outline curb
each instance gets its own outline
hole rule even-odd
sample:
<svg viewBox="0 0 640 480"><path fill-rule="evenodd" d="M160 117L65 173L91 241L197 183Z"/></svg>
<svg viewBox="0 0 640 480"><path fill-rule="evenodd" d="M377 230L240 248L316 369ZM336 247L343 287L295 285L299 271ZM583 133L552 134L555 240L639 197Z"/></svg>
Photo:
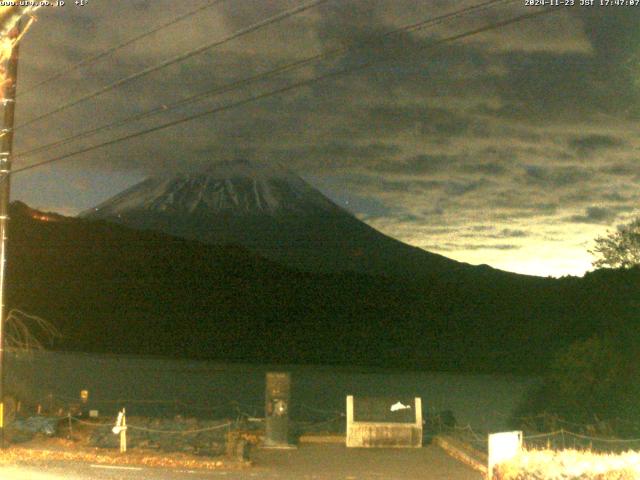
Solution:
<svg viewBox="0 0 640 480"><path fill-rule="evenodd" d="M343 435L301 435L298 440L301 443L326 444L345 444L347 438Z"/></svg>
<svg viewBox="0 0 640 480"><path fill-rule="evenodd" d="M487 455L460 441L448 436L437 435L433 439L433 443L443 449L451 457L465 464L473 469L482 473L485 478L487 478L488 471L487 462Z"/></svg>

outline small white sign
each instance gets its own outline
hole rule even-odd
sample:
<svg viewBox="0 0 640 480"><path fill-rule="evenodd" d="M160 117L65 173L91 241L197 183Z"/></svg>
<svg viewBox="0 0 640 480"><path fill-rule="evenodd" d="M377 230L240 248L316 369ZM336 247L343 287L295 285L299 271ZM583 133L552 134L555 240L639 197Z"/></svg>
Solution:
<svg viewBox="0 0 640 480"><path fill-rule="evenodd" d="M401 410L411 409L411 406L409 405L404 405L400 402L398 401L397 403L393 404L390 408L391 411L393 412Z"/></svg>

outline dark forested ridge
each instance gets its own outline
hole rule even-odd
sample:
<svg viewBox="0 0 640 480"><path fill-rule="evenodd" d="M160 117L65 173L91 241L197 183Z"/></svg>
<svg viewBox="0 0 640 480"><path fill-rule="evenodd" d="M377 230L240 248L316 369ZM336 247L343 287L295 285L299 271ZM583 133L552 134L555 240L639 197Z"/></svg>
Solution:
<svg viewBox="0 0 640 480"><path fill-rule="evenodd" d="M581 278L547 279L509 274L484 267L471 267L449 273L443 271L414 281L359 273L303 273L265 259L240 247L207 245L152 232L142 232L104 222L70 218L39 212L19 203L13 203L9 235L8 306L47 318L60 328L64 336L55 343L54 349L161 355L231 361L344 364L444 370L531 373L543 371L551 354L579 339L608 330L622 331L635 325L640 304L640 269L598 271Z"/></svg>

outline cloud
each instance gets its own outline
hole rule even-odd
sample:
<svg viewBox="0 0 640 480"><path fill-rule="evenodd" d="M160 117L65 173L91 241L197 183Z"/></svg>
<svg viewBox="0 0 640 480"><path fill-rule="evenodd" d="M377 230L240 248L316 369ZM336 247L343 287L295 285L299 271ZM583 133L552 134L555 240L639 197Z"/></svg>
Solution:
<svg viewBox="0 0 640 480"><path fill-rule="evenodd" d="M606 75L607 71L619 75L617 80L626 80L637 71L638 66L631 63L637 59L637 55L640 50L638 43L640 39L640 16L637 11L612 10L604 13L590 9L576 9L576 15L581 18L584 25L584 30L590 42L600 66L599 73ZM611 84L617 79L611 78Z"/></svg>
<svg viewBox="0 0 640 480"><path fill-rule="evenodd" d="M529 233L526 232L522 230L516 229L510 229L506 228L502 230L501 229L500 235L501 237L522 238L529 236Z"/></svg>
<svg viewBox="0 0 640 480"><path fill-rule="evenodd" d="M621 194L617 192L613 192L611 193L606 193L602 195L603 200L605 200L609 202L622 203L628 203L631 198L627 195L621 195Z"/></svg>
<svg viewBox="0 0 640 480"><path fill-rule="evenodd" d="M489 162L485 163L481 163L461 166L461 170L471 173L476 173L494 177L505 174L507 172L507 168L502 164L495 162Z"/></svg>
<svg viewBox="0 0 640 480"><path fill-rule="evenodd" d="M521 229L503 228L497 232L494 227L490 227L487 229L476 229L478 228L467 229L469 233L463 233L458 236L464 238L487 239L518 238L525 238L531 236L531 233Z"/></svg>
<svg viewBox="0 0 640 480"><path fill-rule="evenodd" d="M472 119L443 108L436 108L420 106L387 106L370 107L365 114L372 127L392 133L407 130L413 130L421 135L443 135L448 137L461 135L469 131L472 126Z"/></svg>
<svg viewBox="0 0 640 480"><path fill-rule="evenodd" d="M617 218L617 212L611 209L602 207L588 207L583 215L575 215L568 218L568 221L575 223L600 223L609 224Z"/></svg>
<svg viewBox="0 0 640 480"><path fill-rule="evenodd" d="M468 229L474 232L481 232L490 231L494 230L494 227L489 225L475 225L471 227Z"/></svg>
<svg viewBox="0 0 640 480"><path fill-rule="evenodd" d="M618 162L613 164L609 164L601 167L599 171L605 174L616 176L631 178L637 178L640 174L640 165L637 160L634 162Z"/></svg>
<svg viewBox="0 0 640 480"><path fill-rule="evenodd" d="M397 155L402 150L394 144L372 143L362 145L346 142L331 142L311 145L296 145L288 147L276 148L262 153L267 159L287 165L291 168L306 171L329 171L337 168L366 166L375 161L383 162Z"/></svg>
<svg viewBox="0 0 640 480"><path fill-rule="evenodd" d="M411 174L420 175L434 173L448 170L458 162L458 158L451 155L437 155L421 154L409 158L399 162L381 162L375 165L373 169L384 172L400 174Z"/></svg>
<svg viewBox="0 0 640 480"><path fill-rule="evenodd" d="M506 204L501 200L495 210L494 216L497 220L522 219L538 217L548 217L556 215L561 206L557 203L549 202L532 202L528 204L522 203Z"/></svg>
<svg viewBox="0 0 640 480"><path fill-rule="evenodd" d="M525 165L524 169L525 171L523 179L524 183L555 187L563 187L583 182L585 178L589 178L589 170L575 166L565 167L550 167L538 165Z"/></svg>
<svg viewBox="0 0 640 480"><path fill-rule="evenodd" d="M493 244L471 243L446 243L448 244L441 245L438 249L451 250L472 250L470 251L479 250L516 250L521 248L521 246L512 244Z"/></svg>
<svg viewBox="0 0 640 480"><path fill-rule="evenodd" d="M589 154L595 151L622 146L624 143L621 139L608 135L603 135L593 134L575 138L570 141L570 146L575 149L580 153L585 154Z"/></svg>
<svg viewBox="0 0 640 480"><path fill-rule="evenodd" d="M640 16L636 11L617 12L609 11L604 13L596 9L580 9L584 11L574 16L583 24L583 31L591 46L591 50L582 52L560 52L556 51L528 52L511 51L496 59L507 72L495 80L499 83L498 91L504 104L495 110L495 114L524 119L567 121L590 118L599 113L615 115L619 118L637 119L640 112L640 85L637 81L640 70L638 62L638 33L640 29Z"/></svg>

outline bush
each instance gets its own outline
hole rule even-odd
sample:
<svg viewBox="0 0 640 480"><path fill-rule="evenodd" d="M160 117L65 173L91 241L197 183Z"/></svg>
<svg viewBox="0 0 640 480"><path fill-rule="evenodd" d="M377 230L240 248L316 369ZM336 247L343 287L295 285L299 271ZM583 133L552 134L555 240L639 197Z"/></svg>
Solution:
<svg viewBox="0 0 640 480"><path fill-rule="evenodd" d="M633 341L616 338L610 337L594 337L576 342L554 358L540 388L533 392L518 413L518 417L536 416L540 419L540 414L550 414L570 422L585 425L605 424L615 427L615 433L622 436L631 435L639 430L635 424L640 418L640 379L637 348ZM540 431L545 428L538 424Z"/></svg>

